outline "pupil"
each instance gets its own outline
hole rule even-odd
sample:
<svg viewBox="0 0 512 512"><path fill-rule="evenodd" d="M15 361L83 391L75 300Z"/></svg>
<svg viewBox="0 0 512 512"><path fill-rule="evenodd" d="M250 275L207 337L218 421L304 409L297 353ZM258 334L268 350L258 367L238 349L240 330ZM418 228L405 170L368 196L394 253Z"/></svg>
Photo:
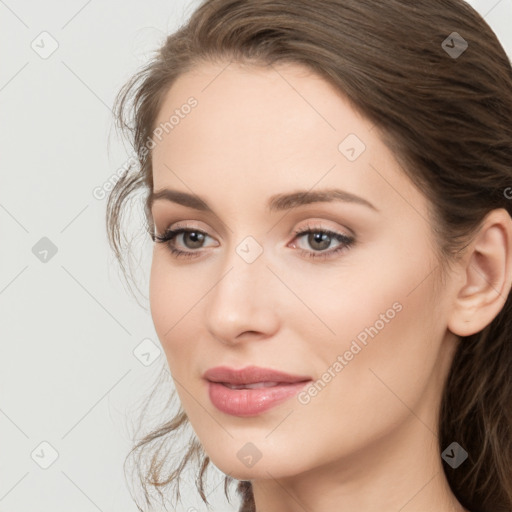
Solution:
<svg viewBox="0 0 512 512"><path fill-rule="evenodd" d="M313 248L314 248L316 243L320 243L321 247L316 247L319 250L328 248L330 244L330 236L325 233L315 233L311 235L310 236L309 241ZM323 246L322 244L323 241Z"/></svg>
<svg viewBox="0 0 512 512"><path fill-rule="evenodd" d="M189 245L191 244L185 244L191 248L196 248L201 246L202 239L203 237L202 233L193 232L189 232L188 235L189 237L192 241L192 246Z"/></svg>

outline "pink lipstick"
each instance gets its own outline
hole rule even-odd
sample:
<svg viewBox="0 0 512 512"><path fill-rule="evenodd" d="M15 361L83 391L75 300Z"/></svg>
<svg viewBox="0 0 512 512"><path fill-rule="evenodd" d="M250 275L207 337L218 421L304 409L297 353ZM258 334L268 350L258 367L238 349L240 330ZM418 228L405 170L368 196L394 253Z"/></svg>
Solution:
<svg viewBox="0 0 512 512"><path fill-rule="evenodd" d="M244 417L257 415L283 402L298 393L312 379L308 376L293 375L270 369L251 366L238 370L223 366L210 369L204 373L203 377L208 383L209 398L217 409L227 414Z"/></svg>

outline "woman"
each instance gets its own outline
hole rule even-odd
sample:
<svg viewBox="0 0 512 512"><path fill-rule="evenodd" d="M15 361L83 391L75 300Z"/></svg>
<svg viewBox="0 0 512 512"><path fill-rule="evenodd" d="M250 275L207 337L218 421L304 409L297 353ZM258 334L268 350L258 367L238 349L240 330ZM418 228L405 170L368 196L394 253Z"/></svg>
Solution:
<svg viewBox="0 0 512 512"><path fill-rule="evenodd" d="M156 451L142 480L148 501L147 486L176 485L187 462L199 456L198 489L206 502L202 479L210 461L226 474L226 485L236 478L243 511L493 511L512 511L512 346L510 338L512 263L512 124L512 69L504 50L485 21L462 0L387 0L209 0L200 5L185 26L169 36L155 58L121 90L116 107L120 125L128 130L141 164L118 182L108 201L109 238L121 260L120 216L127 196L142 187L149 232L155 242L151 269L150 298L152 316L179 397L180 411L139 442L133 452ZM196 436L179 460L162 447L189 423ZM168 461L181 462L173 471L161 469Z"/></svg>

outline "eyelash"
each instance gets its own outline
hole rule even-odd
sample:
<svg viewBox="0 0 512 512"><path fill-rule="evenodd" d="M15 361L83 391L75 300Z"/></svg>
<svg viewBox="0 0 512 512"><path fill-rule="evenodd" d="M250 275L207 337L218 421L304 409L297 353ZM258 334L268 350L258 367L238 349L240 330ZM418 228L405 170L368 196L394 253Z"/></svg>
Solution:
<svg viewBox="0 0 512 512"><path fill-rule="evenodd" d="M313 226L308 226L304 229L294 231L294 239L306 235L313 233L320 233L337 240L340 244L334 249L329 251L315 252L309 251L302 249L298 249L301 255L311 258L318 259L325 259L333 257L339 253L350 248L355 241L354 237ZM188 228L167 229L163 235L154 235L153 240L157 243L166 243L171 253L175 258L191 258L200 256L199 251L183 251L171 245L175 237L183 233L188 233L192 232L207 236L207 233L197 229Z"/></svg>

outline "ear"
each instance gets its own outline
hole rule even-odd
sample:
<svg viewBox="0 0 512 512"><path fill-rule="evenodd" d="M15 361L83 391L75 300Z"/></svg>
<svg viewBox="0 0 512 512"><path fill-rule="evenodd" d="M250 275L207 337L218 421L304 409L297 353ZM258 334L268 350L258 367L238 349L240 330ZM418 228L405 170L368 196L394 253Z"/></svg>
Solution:
<svg viewBox="0 0 512 512"><path fill-rule="evenodd" d="M483 220L477 233L466 249L466 253L460 264L460 282L455 290L453 308L448 320L448 327L450 331L459 336L467 336L479 332L492 322L504 306L512 285L512 219L504 207L490 211Z"/></svg>

